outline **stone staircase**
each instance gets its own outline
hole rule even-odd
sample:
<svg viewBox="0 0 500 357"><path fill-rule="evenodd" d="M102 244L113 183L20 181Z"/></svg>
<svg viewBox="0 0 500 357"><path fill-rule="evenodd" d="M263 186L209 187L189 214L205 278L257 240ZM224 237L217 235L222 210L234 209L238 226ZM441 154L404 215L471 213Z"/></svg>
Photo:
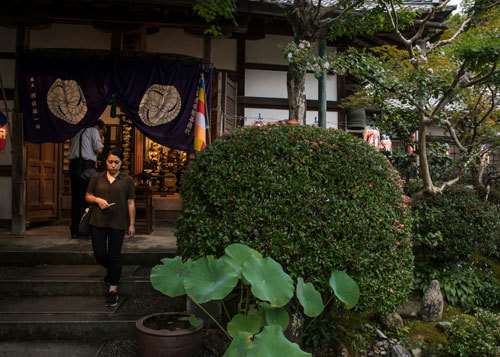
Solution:
<svg viewBox="0 0 500 357"><path fill-rule="evenodd" d="M161 258L176 255L171 248L166 249L152 248L145 244L141 250L134 246L142 237L134 237L135 243L131 241L128 247L124 246L123 261L124 265L119 289L120 301L116 307L104 307L107 289L101 283L106 271L95 263L89 241L70 242L75 249L69 249L67 245L55 245L33 249L26 247L11 250L4 237L0 239L0 355L11 356L33 355L38 357L49 356L109 356L121 357L136 355L135 338L136 334L135 321L146 314L164 311L185 311L185 300L168 298L153 289L149 281L150 268L159 263ZM121 345L126 345L126 351L120 350Z"/></svg>

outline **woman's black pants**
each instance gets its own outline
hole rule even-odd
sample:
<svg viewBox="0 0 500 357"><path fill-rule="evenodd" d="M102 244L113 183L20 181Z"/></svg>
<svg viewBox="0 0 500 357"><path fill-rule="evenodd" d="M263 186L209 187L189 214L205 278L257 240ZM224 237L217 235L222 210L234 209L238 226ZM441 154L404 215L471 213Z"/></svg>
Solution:
<svg viewBox="0 0 500 357"><path fill-rule="evenodd" d="M107 281L112 285L118 285L121 275L122 270L121 251L125 233L125 230L121 230L109 228L103 228L91 226L92 243L94 255L98 263L107 269Z"/></svg>

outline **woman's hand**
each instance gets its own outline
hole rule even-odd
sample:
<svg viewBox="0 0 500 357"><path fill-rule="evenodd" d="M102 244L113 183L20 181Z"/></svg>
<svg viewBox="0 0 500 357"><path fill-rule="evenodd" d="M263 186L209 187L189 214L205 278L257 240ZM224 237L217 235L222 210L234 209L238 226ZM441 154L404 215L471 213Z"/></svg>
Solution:
<svg viewBox="0 0 500 357"><path fill-rule="evenodd" d="M134 236L135 232L135 226L134 224L130 224L128 230L129 237L130 236Z"/></svg>
<svg viewBox="0 0 500 357"><path fill-rule="evenodd" d="M101 210L105 210L109 208L110 207L109 203L105 200L101 198L96 197L95 201L98 205Z"/></svg>

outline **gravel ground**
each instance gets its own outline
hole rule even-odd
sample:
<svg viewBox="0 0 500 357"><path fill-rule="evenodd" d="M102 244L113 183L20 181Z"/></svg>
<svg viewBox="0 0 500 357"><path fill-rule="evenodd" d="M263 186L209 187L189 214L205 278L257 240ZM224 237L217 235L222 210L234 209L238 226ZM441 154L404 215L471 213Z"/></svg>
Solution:
<svg viewBox="0 0 500 357"><path fill-rule="evenodd" d="M139 356L138 351L138 347L136 341L133 339L128 339L124 340L110 340L105 342L102 348L97 355L99 357L132 357Z"/></svg>

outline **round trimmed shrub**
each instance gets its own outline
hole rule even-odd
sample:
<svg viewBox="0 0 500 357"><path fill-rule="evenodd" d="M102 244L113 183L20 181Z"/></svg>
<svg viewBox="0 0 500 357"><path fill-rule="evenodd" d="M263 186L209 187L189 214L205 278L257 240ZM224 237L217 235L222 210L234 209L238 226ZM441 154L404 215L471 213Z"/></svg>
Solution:
<svg viewBox="0 0 500 357"><path fill-rule="evenodd" d="M459 185L455 185L446 188L442 195L428 197L416 204L414 208L416 218L415 223L417 237L425 247L428 254L435 263L453 263L466 258L476 251L487 252L495 249L495 242L498 237L500 229L500 214L493 205L479 198L474 189Z"/></svg>
<svg viewBox="0 0 500 357"><path fill-rule="evenodd" d="M187 170L182 185L183 208L177 222L176 233L179 252L184 258L197 258L208 254L222 255L226 246L237 242L245 244L278 261L293 278L302 277L324 293L329 291L328 282L331 272L344 269L360 285L361 295L357 308L375 308L383 312L391 311L405 300L412 285L413 271L413 258L409 229L411 224L397 174L385 157L358 138L338 130L287 124L237 129L221 137L201 152Z"/></svg>

